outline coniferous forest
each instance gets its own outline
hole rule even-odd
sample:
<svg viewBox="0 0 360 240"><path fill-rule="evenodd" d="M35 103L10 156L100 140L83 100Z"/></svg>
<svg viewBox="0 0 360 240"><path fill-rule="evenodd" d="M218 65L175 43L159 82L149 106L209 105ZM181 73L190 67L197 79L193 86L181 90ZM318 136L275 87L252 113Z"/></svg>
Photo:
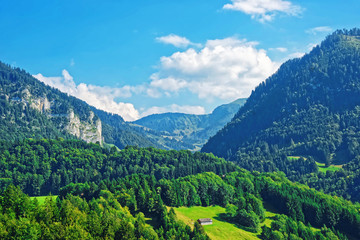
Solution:
<svg viewBox="0 0 360 240"><path fill-rule="evenodd" d="M324 192L337 195L353 201L360 201L358 166L359 147L359 110L360 102L359 98L360 88L359 73L360 51L359 28L350 30L339 30L330 35L320 44L302 58L290 60L283 64L276 73L258 86L253 92L244 106L228 124L205 144L202 151L211 152L218 156L228 159L249 170L270 171L281 170L292 180L299 181ZM340 166L339 170L334 172L320 172L316 162L328 166L333 165ZM301 158L291 158L296 156Z"/></svg>

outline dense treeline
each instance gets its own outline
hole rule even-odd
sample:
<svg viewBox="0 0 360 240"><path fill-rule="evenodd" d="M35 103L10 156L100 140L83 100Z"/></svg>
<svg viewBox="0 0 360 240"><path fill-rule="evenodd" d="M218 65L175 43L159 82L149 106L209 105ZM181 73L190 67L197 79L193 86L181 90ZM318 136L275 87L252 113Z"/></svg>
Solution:
<svg viewBox="0 0 360 240"><path fill-rule="evenodd" d="M168 151L151 148L128 147L122 151L118 151L114 148L108 149L103 148L96 144L88 144L82 141L74 140L36 140L28 139L17 143L1 142L0 147L0 156L1 182L3 186L13 183L21 188L27 193L35 195L52 193L56 195L61 187L71 183L90 183L84 185L89 190L69 191L74 194L82 192L86 198L89 193L95 194L99 187L103 185L113 193L117 186L122 195L116 199L124 206L128 206L133 213L140 211L146 213L150 213L154 211L148 206L153 204L159 193L163 202L169 206L186 206L199 205L208 206L214 204L224 206L232 204L232 211L228 216L231 221L256 230L263 219L263 210L262 204L256 204L262 199L275 206L278 210L299 221L305 222L317 227L324 225L347 233L359 227L359 218L350 207L351 205L341 200L336 201L332 198L309 189L292 184L279 175L267 174L251 174L245 171L234 173L229 173L238 168L233 164L208 154L185 151ZM222 178L211 173L195 176L188 176L199 172L212 171L224 177ZM136 175L118 179L133 173L152 174L148 177ZM88 200L94 197L98 199L98 195L91 195ZM307 161L302 158L297 161Z"/></svg>
<svg viewBox="0 0 360 240"><path fill-rule="evenodd" d="M260 140L256 145L252 145L242 148L242 152L237 153L235 161L241 166L250 170L267 171L271 171L282 170L292 181L298 181L316 189L354 201L360 201L360 180L359 157L360 127L353 124L344 133L331 135L331 131L324 131L321 137L317 137L315 143L312 143L313 139L309 137L309 142L305 143L290 141L289 145L280 149L277 145L270 145L266 142ZM325 173L319 172L315 160L330 164L330 159L335 164L343 164L344 159L348 159L349 162L336 172L329 171ZM360 119L360 108L355 108L355 110L350 112L343 116L345 122L360 122L356 119ZM325 126L326 116L318 113L317 118L319 121L312 119L313 123L321 126ZM301 126L301 122L293 123L288 119L289 129L296 129L296 126ZM292 155L305 156L302 158L287 158ZM336 149L336 146L339 146L334 155L330 153ZM325 154L322 149L327 149ZM284 132L288 130L285 126ZM285 123L286 119L281 122ZM339 145L342 140L341 147ZM320 121L321 117L324 120Z"/></svg>
<svg viewBox="0 0 360 240"><path fill-rule="evenodd" d="M224 174L233 171L237 168L233 163L227 162L210 154L198 153L193 153L184 150L178 151L173 150L169 151L152 148L148 148L128 147L121 151L117 151L115 147L108 149L103 148L97 144L88 144L82 141L76 140L50 140L44 139L40 140L28 139L16 143L0 142L0 186L3 187L11 183L19 186L26 193L32 195L46 195L50 193L57 194L61 187L71 183L91 182L98 183L104 179L113 179L136 173L150 174L155 176L158 179L164 178L171 179L207 171L212 171L219 174Z"/></svg>
<svg viewBox="0 0 360 240"><path fill-rule="evenodd" d="M333 195L340 196L346 199L359 202L360 200L360 158L356 157L353 161L345 165L340 169L336 171L328 171L325 173L321 172L308 174L297 179L301 183L305 184L311 187Z"/></svg>
<svg viewBox="0 0 360 240"><path fill-rule="evenodd" d="M302 239L311 240L315 240L338 239L347 239L347 237L337 231L330 229L326 227L322 227L319 231L314 232L311 228L311 226L305 226L302 222L298 222L290 218L285 215L277 215L274 220L271 224L271 227L263 226L262 229L261 238L265 240L279 240L283 239L298 240Z"/></svg>
<svg viewBox="0 0 360 240"><path fill-rule="evenodd" d="M77 196L68 195L64 198L55 200L50 197L45 200L44 204L40 204L36 199L32 200L18 188L11 185L0 195L0 239L42 239L46 240L53 239L127 239L131 240L140 239L186 239L207 240L209 239L201 226L197 224L193 230L188 226L181 222L177 221L174 211L168 212L161 202L161 200L155 202L156 208L154 215L159 217L159 223L156 229L147 224L143 213L140 212L133 216L126 207L121 206L113 194L106 190L100 190L98 194L98 198L87 201Z"/></svg>
<svg viewBox="0 0 360 240"><path fill-rule="evenodd" d="M283 213L294 219L302 222L309 223L313 226L319 228L325 225L345 233L348 233L358 237L360 228L360 216L358 210L358 205L356 208L348 202L336 197L329 197L329 196L303 186L301 187L294 184L279 184L273 181L269 181L264 178L257 183L262 185L261 195L265 201L269 202L277 209Z"/></svg>
<svg viewBox="0 0 360 240"><path fill-rule="evenodd" d="M195 233L190 229L176 221L173 211L168 212L165 206L200 206L221 205L227 209L224 219L234 223L249 231L260 232L260 224L265 218L264 202L273 206L280 212L292 218L297 224L311 225L318 228L326 226L323 236L331 234L341 238L339 232L360 238L360 219L358 207L341 199L332 197L300 185L292 183L279 173L251 173L245 170L241 170L233 164L208 154L185 151L168 151L151 148L128 147L120 152L114 148L106 149L97 144L90 144L77 140L41 140L27 139L18 143L0 142L0 156L1 182L4 187L10 185L4 193L11 190L22 196L18 191L11 187L11 183L17 185L26 192L35 195L52 192L60 195L60 203L56 203L57 208L56 212L59 212L64 201L75 205L68 212L74 211L83 216L94 215L91 203L106 200L128 209L134 218L129 226L135 225L136 221L144 222L143 217L137 214L142 213L160 224L152 231L145 227L150 232L142 233L161 238L168 239L172 236L179 238L183 235L189 240ZM100 234L113 237L120 227L118 222L109 222L114 228L105 234L103 229L95 233L87 227L89 216L80 221L68 223L60 216L54 219L47 227L51 229L57 226L55 236L64 236L67 226L78 226L76 231L95 238ZM25 207L4 195L0 200L4 204L2 208L4 214L2 225L4 234L16 234L15 226L22 223L16 220L16 214L6 214L8 207L14 206L15 212L29 207L29 219L22 211L21 216L26 216L22 221L36 221L31 216L37 212L37 208L30 204ZM37 224L24 232L37 232L37 237L49 230L36 217ZM136 232L136 226L134 232L136 237L151 238ZM195 232L202 233L201 227L197 226ZM214 173L194 174L212 170ZM284 235L290 233L274 229ZM116 210L108 210L117 216ZM98 220L103 218L99 211ZM60 187L67 184L67 186L58 191ZM297 161L306 161L304 158ZM60 227L59 222L65 225ZM315 236L320 236L318 232Z"/></svg>
<svg viewBox="0 0 360 240"><path fill-rule="evenodd" d="M186 206L200 205L207 206L219 203L227 208L226 219L235 223L248 230L259 232L259 222L264 219L264 211L263 204L264 200L275 207L280 211L287 211L288 216L280 215L276 216L270 228L265 225L262 230L261 239L347 239L342 232L358 239L359 233L360 219L358 209L350 203L318 192L288 181L280 174L261 174L242 171L228 174L221 177L211 173L205 173L172 180L156 180L154 176L142 175L132 175L125 178L101 181L98 185L94 183L86 183L70 184L62 189L59 197L56 201L51 197L47 198L43 204L39 204L36 200L32 200L18 188L11 185L0 194L0 239L71 239L208 239L200 225L196 222L193 229L178 221L173 210L168 211L165 205ZM313 226L321 225L321 231L314 231L310 226L313 217L317 223ZM145 216L153 218L154 226L146 224ZM333 215L321 217L321 214L328 215L331 211ZM293 196L287 192L292 190ZM287 206L279 206L285 202Z"/></svg>
<svg viewBox="0 0 360 240"><path fill-rule="evenodd" d="M339 232L358 238L360 237L360 220L359 207L339 198L329 196L304 186L290 182L282 174L268 173L252 173L245 171L238 171L221 176L211 173L206 173L169 180L164 179L156 180L154 176L138 175L133 175L123 178L110 181L102 181L99 185L93 184L71 184L63 188L60 193L61 199L68 194L78 195L86 199L97 198L100 191L106 189L113 193L122 205L127 206L131 212L141 211L148 215L156 211L155 205L156 199L162 199L163 203L169 206L202 206L217 205L226 206L227 212L226 219L255 232L259 232L259 223L264 220L265 211L263 206L264 202L273 206L276 210L289 216L297 225L302 224L313 226L319 228L326 226L335 236Z"/></svg>

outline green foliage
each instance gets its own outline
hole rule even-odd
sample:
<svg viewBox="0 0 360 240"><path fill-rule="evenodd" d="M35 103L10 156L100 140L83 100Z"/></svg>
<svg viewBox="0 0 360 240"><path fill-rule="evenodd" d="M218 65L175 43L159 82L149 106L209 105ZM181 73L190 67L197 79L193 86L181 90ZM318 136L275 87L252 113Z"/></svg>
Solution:
<svg viewBox="0 0 360 240"><path fill-rule="evenodd" d="M261 238L265 240L281 239L300 240L304 239L305 240L313 240L332 239L334 240L347 239L347 237L337 231L332 230L323 226L320 231L315 231L310 227L305 225L301 222L294 221L293 219L288 217L285 215L277 215L271 225L271 228L263 225L262 230Z"/></svg>
<svg viewBox="0 0 360 240"><path fill-rule="evenodd" d="M167 179L176 178L207 171L212 171L219 174L225 174L236 169L235 165L210 154L198 153L193 153L184 150L180 151L172 150L168 151L152 148L148 148L128 147L121 151L118 151L114 148L108 149L102 148L97 144L88 144L82 141L76 140L50 140L44 139L40 140L27 139L16 143L0 142L0 186L4 187L12 183L20 187L25 193L37 196L37 195L58 194L60 188L71 183L82 183L89 182L98 183L104 179L113 179L131 174L138 173L151 174L158 179L164 178ZM91 190L91 184L87 186Z"/></svg>
<svg viewBox="0 0 360 240"><path fill-rule="evenodd" d="M157 213L163 216L163 225L167 226L168 221L165 217L165 210L161 207L162 203L172 206L207 206L214 205L227 206L228 212L223 216L227 221L235 223L248 231L259 232L260 224L265 218L264 201L274 207L276 211L285 214L298 224L311 225L318 228L326 226L339 236L338 232L359 238L360 228L360 216L358 207L342 199L324 194L299 184L292 183L281 174L267 173L260 174L256 172L252 173L245 171L237 171L221 177L213 173L205 173L169 180L162 179L156 180L154 176L134 175L111 181L102 181L98 186L94 186L93 190L89 191L80 184L71 184L61 190L59 197L63 198L68 194L75 194L87 199L98 198L100 189L109 189L116 197L122 206L127 206L133 213L140 211L146 214L152 214ZM284 231L277 230L280 236ZM254 183L249 186L249 182Z"/></svg>
<svg viewBox="0 0 360 240"><path fill-rule="evenodd" d="M345 165L340 169L339 168L335 171L329 171L329 170L325 172L321 171L318 173L307 174L299 179L301 183L307 184L309 186L333 195L341 196L342 197L354 201L360 201L360 159L358 155L351 162Z"/></svg>
<svg viewBox="0 0 360 240"><path fill-rule="evenodd" d="M324 194L299 184L292 183L285 178L283 174L250 172L242 170L226 174L221 177L213 173L203 173L169 180L163 179L157 180L154 175L132 175L122 178L100 181L99 184L80 183L68 185L61 189L58 199L47 198L44 204L40 205L37 200L32 201L16 187L11 185L0 195L0 233L4 239L23 236L30 238L61 238L65 235L76 239L82 236L90 239L115 238L115 236L126 236L130 239L155 239L159 238L170 239L207 239L199 225L193 231L183 223L178 221L173 210L167 211L165 204L172 206L203 206L218 205L227 206L228 211L223 217L228 221L235 223L248 231L259 232L260 228L260 222L265 219L264 200L278 211L287 215L276 219L272 222L270 230L263 226L263 239L274 239L288 237L292 239L346 239L344 234L358 238L360 231L360 216L358 207L341 199ZM152 217L158 223L154 231L146 225L144 215ZM310 227L303 227L311 224L315 227L322 228L321 232L313 232ZM23 226L18 230L14 230L19 225Z"/></svg>
<svg viewBox="0 0 360 240"><path fill-rule="evenodd" d="M204 232L201 226L194 229L193 231L182 223L177 221L174 211L168 213L161 202L157 202L158 208L163 210L163 215L156 214L162 223L157 230L146 224L144 214L140 212L133 216L126 207L121 206L114 195L109 190L100 190L97 199L85 200L77 196L68 195L64 198L60 199L56 201L52 198L47 198L43 204L39 205L37 200L31 201L29 197L21 192L21 190L11 185L0 196L0 235L0 239L134 239L149 239L153 240L160 239L209 239Z"/></svg>

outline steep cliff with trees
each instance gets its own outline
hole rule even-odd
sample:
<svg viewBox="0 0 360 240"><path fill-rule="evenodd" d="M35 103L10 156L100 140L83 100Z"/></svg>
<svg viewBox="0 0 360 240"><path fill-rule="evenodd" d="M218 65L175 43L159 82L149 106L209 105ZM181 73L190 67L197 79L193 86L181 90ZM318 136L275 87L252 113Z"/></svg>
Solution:
<svg viewBox="0 0 360 240"><path fill-rule="evenodd" d="M57 137L68 138L77 138L82 139L88 142L110 143L122 148L128 145L134 145L142 147L153 146L162 147L155 142L150 140L142 133L138 133L123 120L121 116L107 113L90 106L85 102L61 92L42 83L23 70L15 68L0 62L0 139L9 141L20 140L27 138L48 138L53 139Z"/></svg>

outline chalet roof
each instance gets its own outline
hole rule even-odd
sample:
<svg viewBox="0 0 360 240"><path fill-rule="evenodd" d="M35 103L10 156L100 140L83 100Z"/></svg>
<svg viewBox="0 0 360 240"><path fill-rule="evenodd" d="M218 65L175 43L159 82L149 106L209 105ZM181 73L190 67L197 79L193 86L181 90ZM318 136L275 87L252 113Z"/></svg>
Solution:
<svg viewBox="0 0 360 240"><path fill-rule="evenodd" d="M210 218L202 218L200 219L197 220L201 223L202 222L212 222L212 219Z"/></svg>

